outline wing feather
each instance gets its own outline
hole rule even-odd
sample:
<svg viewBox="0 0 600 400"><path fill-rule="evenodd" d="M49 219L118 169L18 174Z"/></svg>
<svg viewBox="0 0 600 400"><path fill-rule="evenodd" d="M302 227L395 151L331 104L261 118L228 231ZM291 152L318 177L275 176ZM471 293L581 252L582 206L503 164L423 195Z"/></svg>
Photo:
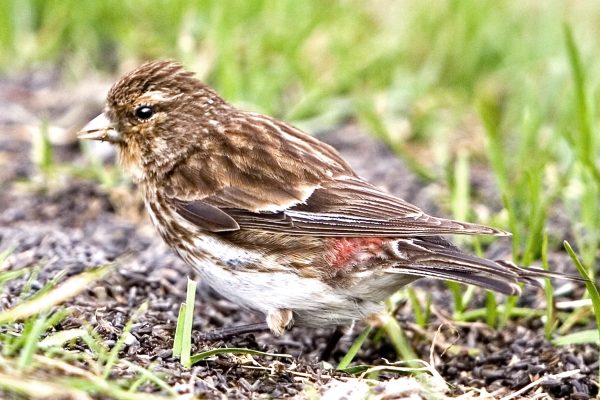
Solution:
<svg viewBox="0 0 600 400"><path fill-rule="evenodd" d="M429 216L417 207L399 198L381 191L360 178L352 177L342 177L326 183L315 191L302 203L281 211L269 211L257 212L242 208L226 207L218 208L233 219L242 228L302 235L327 236L362 237L367 236L402 237L418 235L425 236L434 236L444 234L473 234L506 235L506 232L480 225ZM223 195L204 198L200 202L216 207L223 204ZM236 204L235 193L241 193L237 190L228 192L227 204Z"/></svg>
<svg viewBox="0 0 600 400"><path fill-rule="evenodd" d="M170 175L170 183L166 192L180 215L205 229L219 231L236 227L226 216L241 228L301 235L362 237L367 236L404 237L418 235L469 234L507 235L507 233L493 228L430 216L417 207L370 184L355 173L334 148L285 123L254 113L233 114L219 131L222 135L206 157L189 157L186 163L176 167Z"/></svg>

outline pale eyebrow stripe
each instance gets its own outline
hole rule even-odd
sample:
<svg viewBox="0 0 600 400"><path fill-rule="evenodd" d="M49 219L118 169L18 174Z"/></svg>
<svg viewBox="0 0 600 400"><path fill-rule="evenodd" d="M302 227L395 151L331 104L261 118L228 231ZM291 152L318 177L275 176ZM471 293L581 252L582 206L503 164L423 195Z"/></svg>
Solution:
<svg viewBox="0 0 600 400"><path fill-rule="evenodd" d="M142 98L147 98L154 101L158 102L171 101L182 95L180 94L174 94L176 95L169 94L163 91L158 90L154 90L154 91L145 92Z"/></svg>

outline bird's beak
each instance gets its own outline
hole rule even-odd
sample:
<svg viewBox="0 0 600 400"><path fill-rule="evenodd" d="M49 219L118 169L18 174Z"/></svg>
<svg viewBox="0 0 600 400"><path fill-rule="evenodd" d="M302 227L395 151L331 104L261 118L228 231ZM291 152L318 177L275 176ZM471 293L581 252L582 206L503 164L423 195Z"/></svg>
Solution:
<svg viewBox="0 0 600 400"><path fill-rule="evenodd" d="M121 135L104 113L102 113L86 124L77 135L79 139L85 139L105 141L116 143L121 141Z"/></svg>

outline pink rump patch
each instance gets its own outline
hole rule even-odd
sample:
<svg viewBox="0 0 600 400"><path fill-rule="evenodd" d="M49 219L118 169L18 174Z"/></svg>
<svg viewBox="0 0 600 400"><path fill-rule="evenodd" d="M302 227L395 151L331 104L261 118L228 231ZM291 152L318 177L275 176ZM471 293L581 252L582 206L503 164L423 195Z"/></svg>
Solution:
<svg viewBox="0 0 600 400"><path fill-rule="evenodd" d="M359 237L357 238L328 238L328 244L329 252L327 259L331 268L336 269L343 269L359 259L366 255L376 256L381 253L383 244L386 240L382 238Z"/></svg>

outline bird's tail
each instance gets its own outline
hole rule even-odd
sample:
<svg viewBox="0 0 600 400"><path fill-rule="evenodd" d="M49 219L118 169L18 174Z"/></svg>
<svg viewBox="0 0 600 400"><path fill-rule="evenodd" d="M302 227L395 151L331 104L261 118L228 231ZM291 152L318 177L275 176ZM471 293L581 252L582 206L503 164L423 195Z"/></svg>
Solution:
<svg viewBox="0 0 600 400"><path fill-rule="evenodd" d="M511 262L505 261L493 261L465 253L442 237L421 237L408 239L398 239L394 251L396 258L400 261L388 271L396 273L454 281L478 286L509 295L520 294L521 290L519 283L526 283L541 287L540 278L557 278L578 281L586 281L581 277L553 272L531 267L527 268L520 267Z"/></svg>

